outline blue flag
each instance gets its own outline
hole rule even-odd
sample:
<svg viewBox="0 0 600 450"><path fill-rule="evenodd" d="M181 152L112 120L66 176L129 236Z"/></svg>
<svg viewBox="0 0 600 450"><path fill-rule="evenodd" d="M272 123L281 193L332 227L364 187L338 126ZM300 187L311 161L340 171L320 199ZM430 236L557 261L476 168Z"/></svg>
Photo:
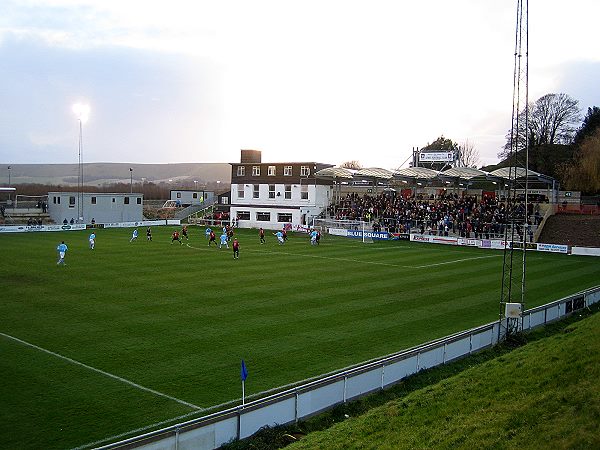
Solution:
<svg viewBox="0 0 600 450"><path fill-rule="evenodd" d="M242 382L243 381L245 381L248 375L248 371L245 364L244 360L242 358L241 363L241 369L240 374Z"/></svg>

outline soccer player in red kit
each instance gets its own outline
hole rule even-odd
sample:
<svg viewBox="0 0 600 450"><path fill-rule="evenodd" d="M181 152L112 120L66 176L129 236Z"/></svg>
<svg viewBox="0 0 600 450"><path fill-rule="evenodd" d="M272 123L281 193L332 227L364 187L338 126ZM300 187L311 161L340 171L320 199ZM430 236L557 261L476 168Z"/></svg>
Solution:
<svg viewBox="0 0 600 450"><path fill-rule="evenodd" d="M239 259L239 243L236 237L233 242L233 255L234 259Z"/></svg>
<svg viewBox="0 0 600 450"><path fill-rule="evenodd" d="M172 234L172 240L171 244L173 244L174 241L177 241L181 244L179 245L183 245L183 243L180 239L179 233L178 231L174 231Z"/></svg>
<svg viewBox="0 0 600 450"><path fill-rule="evenodd" d="M213 230L210 231L208 246L210 246L211 242L213 242L215 243L215 247L217 247L216 238L216 236Z"/></svg>

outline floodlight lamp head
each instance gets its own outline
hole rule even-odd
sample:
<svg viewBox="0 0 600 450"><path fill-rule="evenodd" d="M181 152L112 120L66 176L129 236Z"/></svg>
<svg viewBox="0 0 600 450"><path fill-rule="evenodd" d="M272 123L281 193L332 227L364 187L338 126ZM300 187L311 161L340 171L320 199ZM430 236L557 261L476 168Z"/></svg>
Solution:
<svg viewBox="0 0 600 450"><path fill-rule="evenodd" d="M82 122L80 123L86 123L89 117L90 109L89 105L81 103L77 103L73 105L72 109L77 118Z"/></svg>

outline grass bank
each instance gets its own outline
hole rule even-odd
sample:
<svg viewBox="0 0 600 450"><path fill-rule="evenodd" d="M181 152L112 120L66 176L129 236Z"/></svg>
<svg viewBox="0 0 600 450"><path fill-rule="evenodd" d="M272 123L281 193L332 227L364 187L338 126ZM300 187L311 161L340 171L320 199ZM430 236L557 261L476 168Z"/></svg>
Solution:
<svg viewBox="0 0 600 450"><path fill-rule="evenodd" d="M600 448L600 315L586 311L570 318L511 341L506 344L451 364L416 375L391 389L339 407L328 413L293 426L265 430L251 440L231 444L228 449L276 449L291 443L289 450L311 449L520 448L582 448Z"/></svg>

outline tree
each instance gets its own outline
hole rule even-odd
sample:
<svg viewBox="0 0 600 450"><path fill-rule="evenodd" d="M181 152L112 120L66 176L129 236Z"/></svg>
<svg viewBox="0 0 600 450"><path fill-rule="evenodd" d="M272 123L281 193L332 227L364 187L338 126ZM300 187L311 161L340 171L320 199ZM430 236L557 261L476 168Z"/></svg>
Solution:
<svg viewBox="0 0 600 450"><path fill-rule="evenodd" d="M450 139L445 138L442 134L442 136L438 137L435 141L422 148L421 150L429 150L450 151L455 151L458 149L458 145Z"/></svg>
<svg viewBox="0 0 600 450"><path fill-rule="evenodd" d="M343 168L349 169L358 170L362 169L362 166L359 161L355 160L351 160L353 161L348 161L341 164L340 167Z"/></svg>
<svg viewBox="0 0 600 450"><path fill-rule="evenodd" d="M455 157L458 152L458 144L450 139L446 138L442 135L432 142L428 144L424 147L420 149L420 152L454 152ZM450 162L443 161L419 161L417 165L439 171L449 166Z"/></svg>
<svg viewBox="0 0 600 450"><path fill-rule="evenodd" d="M580 109L578 105L578 101L563 93L557 94L550 93L545 95L519 113L518 128L516 148L521 149L525 147L526 136L529 138L529 147L557 144L567 144L571 143L576 130L575 125L580 121ZM502 159L510 154L512 141L511 130L506 134L506 143L503 151L497 155ZM529 129L525 131L526 115L528 111Z"/></svg>
<svg viewBox="0 0 600 450"><path fill-rule="evenodd" d="M578 149L572 162L562 166L563 170L563 182L568 190L579 190L585 193L594 194L600 192L600 126L591 134L585 137Z"/></svg>
<svg viewBox="0 0 600 450"><path fill-rule="evenodd" d="M574 142L576 145L580 145L584 139L588 136L593 134L596 129L600 128L600 108L595 106L593 107L589 107L586 115L581 126L578 130L575 136Z"/></svg>
<svg viewBox="0 0 600 450"><path fill-rule="evenodd" d="M479 161L479 152L475 148L473 143L467 139L459 147L459 165L462 167L471 167L476 168Z"/></svg>

